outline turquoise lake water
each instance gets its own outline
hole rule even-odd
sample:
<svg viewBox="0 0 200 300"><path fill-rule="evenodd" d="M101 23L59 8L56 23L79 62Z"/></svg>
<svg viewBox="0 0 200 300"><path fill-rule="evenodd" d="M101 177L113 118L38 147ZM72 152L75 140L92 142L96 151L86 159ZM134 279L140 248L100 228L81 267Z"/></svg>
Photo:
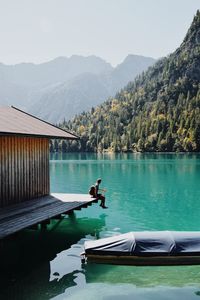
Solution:
<svg viewBox="0 0 200 300"><path fill-rule="evenodd" d="M153 299L200 299L200 266L146 267L120 266L89 264L82 267L79 254L83 251L83 245L85 240L110 236L131 231L154 230L200 230L200 154L129 154L117 155L73 154L61 155L51 155L50 171L51 177L51 192L70 193L87 193L90 186L98 177L102 178L102 187L107 188L106 197L108 209L104 211L97 203L80 211L76 211L74 216L67 217L61 221L53 221L47 230L37 231L26 230L5 241L1 250L0 263L1 268L0 299L28 299L32 300L55 299L105 299L109 300L114 299Z"/></svg>

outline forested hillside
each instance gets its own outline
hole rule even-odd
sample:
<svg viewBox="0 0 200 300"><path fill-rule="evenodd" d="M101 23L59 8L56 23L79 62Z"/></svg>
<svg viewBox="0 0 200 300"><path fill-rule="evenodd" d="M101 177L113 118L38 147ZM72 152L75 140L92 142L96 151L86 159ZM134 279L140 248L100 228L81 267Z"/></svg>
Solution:
<svg viewBox="0 0 200 300"><path fill-rule="evenodd" d="M81 136L80 143L73 142L70 145L65 142L54 145L54 149L59 147L64 151L132 151L200 151L200 12L198 11L180 47L173 53L167 57L160 60L152 67L127 86L113 98L109 99L104 103L88 112L82 113L67 123L61 125Z"/></svg>

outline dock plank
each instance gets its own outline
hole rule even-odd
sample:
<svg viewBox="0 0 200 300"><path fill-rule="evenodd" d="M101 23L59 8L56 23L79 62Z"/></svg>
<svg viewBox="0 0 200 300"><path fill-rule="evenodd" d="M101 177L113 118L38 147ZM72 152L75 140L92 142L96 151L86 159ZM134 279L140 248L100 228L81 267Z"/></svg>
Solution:
<svg viewBox="0 0 200 300"><path fill-rule="evenodd" d="M79 209L86 207L97 201L96 199L84 194L52 194L47 196L41 197L37 199L29 200L22 203L6 207L7 208L0 209L0 239L4 238L7 236L34 225L38 224L62 214L68 214L74 210Z"/></svg>

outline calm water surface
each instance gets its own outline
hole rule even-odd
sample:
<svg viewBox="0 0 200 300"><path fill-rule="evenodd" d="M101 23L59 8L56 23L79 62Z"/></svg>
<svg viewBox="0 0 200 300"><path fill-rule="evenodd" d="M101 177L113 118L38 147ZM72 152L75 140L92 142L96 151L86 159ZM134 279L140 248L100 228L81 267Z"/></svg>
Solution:
<svg viewBox="0 0 200 300"><path fill-rule="evenodd" d="M130 231L151 230L200 230L200 154L142 154L108 155L82 154L68 154L51 156L51 192L82 193L87 193L90 185L94 183L97 177L103 177L102 186L107 188L106 198L109 209L103 210L97 204L77 212L71 217L67 217L61 221L53 221L48 230L38 231L25 230L5 241L0 258L1 273L0 290L0 299L34 299L38 300L47 299L109 299L200 299L200 266L160 267L138 267L116 266L89 264L84 267L81 264L79 255L83 248L84 240L110 236Z"/></svg>

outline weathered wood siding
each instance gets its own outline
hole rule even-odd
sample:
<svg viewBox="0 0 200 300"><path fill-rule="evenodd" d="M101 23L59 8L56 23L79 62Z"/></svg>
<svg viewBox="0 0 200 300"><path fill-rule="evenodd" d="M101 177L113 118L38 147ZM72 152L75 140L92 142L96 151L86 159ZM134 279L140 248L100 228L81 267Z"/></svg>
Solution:
<svg viewBox="0 0 200 300"><path fill-rule="evenodd" d="M4 207L14 203L17 203L37 197L49 194L49 140L45 138L19 137L15 136L0 136L0 207Z"/></svg>

